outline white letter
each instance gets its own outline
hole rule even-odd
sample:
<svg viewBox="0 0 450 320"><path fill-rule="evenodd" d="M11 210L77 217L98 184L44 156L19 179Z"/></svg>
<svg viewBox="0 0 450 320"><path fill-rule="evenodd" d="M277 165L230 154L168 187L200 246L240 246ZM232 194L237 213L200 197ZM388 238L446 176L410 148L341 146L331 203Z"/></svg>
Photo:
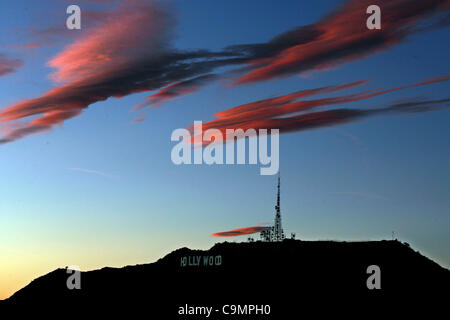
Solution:
<svg viewBox="0 0 450 320"><path fill-rule="evenodd" d="M381 285L380 281L381 273L379 266L375 265L372 265L367 268L367 274L371 274L372 272L374 273L370 276L369 277L366 282L367 288L371 290L374 289L381 289Z"/></svg>
<svg viewBox="0 0 450 320"><path fill-rule="evenodd" d="M69 276L66 282L67 287L69 290L76 289L81 289L81 277L80 268L77 266L72 266L68 268L66 272L69 274L73 273L71 276Z"/></svg>
<svg viewBox="0 0 450 320"><path fill-rule="evenodd" d="M69 30L77 29L81 29L81 10L79 6L77 5L71 5L67 7L66 13L69 14L73 14L66 19L66 25Z"/></svg>
<svg viewBox="0 0 450 320"><path fill-rule="evenodd" d="M194 121L194 136L193 134L194 140L194 164L202 164L202 149L203 143L202 138L203 140L202 131L202 121Z"/></svg>
<svg viewBox="0 0 450 320"><path fill-rule="evenodd" d="M267 139L266 140L267 133L267 129L259 129L259 151L260 163L264 165L271 165L267 167L260 168L260 175L273 175L277 173L279 169L279 129L271 129L271 154L270 158L268 154Z"/></svg>
<svg viewBox="0 0 450 320"><path fill-rule="evenodd" d="M369 14L373 13L372 15L367 18L366 25L369 30L377 29L381 29L381 11L379 6L375 5L371 5L367 8L366 13Z"/></svg>
<svg viewBox="0 0 450 320"><path fill-rule="evenodd" d="M204 134L203 141L212 141L212 137L214 137L214 141L207 145L204 149L203 154L204 162L209 165L214 163L219 164L223 164L223 137L222 132L218 129L207 129ZM214 150L214 157L212 154Z"/></svg>
<svg viewBox="0 0 450 320"><path fill-rule="evenodd" d="M171 141L179 141L182 136L183 140L173 147L171 154L171 159L174 164L178 165L182 163L187 164L191 164L191 136L189 130L185 129L177 129L173 131L171 137ZM183 152L183 157L180 156L180 150L184 151Z"/></svg>

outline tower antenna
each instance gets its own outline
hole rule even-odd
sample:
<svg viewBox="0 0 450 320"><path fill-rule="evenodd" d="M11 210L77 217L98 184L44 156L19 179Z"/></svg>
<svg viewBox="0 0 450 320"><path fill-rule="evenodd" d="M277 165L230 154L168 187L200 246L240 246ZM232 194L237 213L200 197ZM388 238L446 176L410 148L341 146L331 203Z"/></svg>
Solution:
<svg viewBox="0 0 450 320"><path fill-rule="evenodd" d="M262 241L266 241L273 242L283 241L285 238L284 232L282 228L281 216L280 203L280 172L278 175L277 197L277 201L275 207L276 214L275 217L274 221L274 225L269 228L265 230L261 231L260 236Z"/></svg>
<svg viewBox="0 0 450 320"><path fill-rule="evenodd" d="M284 240L284 232L282 228L281 216L280 205L280 172L278 175L277 200L277 203L275 207L276 211L276 213L274 227L273 241L280 241Z"/></svg>

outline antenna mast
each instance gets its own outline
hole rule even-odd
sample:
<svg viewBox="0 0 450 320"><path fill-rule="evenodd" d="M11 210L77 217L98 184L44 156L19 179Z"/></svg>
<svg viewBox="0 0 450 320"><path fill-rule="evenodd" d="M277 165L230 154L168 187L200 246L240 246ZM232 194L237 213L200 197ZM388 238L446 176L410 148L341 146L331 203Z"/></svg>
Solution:
<svg viewBox="0 0 450 320"><path fill-rule="evenodd" d="M281 218L280 205L280 173L278 176L277 203L275 207L276 213L274 227L273 237L273 241L281 241L285 238L283 229L282 228Z"/></svg>
<svg viewBox="0 0 450 320"><path fill-rule="evenodd" d="M281 218L280 205L280 173L278 176L277 199L277 201L275 207L276 213L274 221L274 225L267 229L260 232L260 236L262 241L271 242L276 242L283 241L285 238L284 232L282 228Z"/></svg>

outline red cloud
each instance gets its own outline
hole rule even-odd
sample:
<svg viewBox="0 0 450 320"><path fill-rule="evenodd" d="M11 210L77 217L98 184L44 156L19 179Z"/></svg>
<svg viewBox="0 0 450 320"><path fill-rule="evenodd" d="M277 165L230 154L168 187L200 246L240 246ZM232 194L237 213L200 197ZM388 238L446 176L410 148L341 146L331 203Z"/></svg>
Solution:
<svg viewBox="0 0 450 320"><path fill-rule="evenodd" d="M59 69L51 75L56 81L63 82L77 80L117 69L121 65L126 64L145 54L157 55L162 52L166 35L167 23L166 15L155 6L151 6L137 1L130 5L123 5L116 9L103 14L101 25L77 41L67 46L64 50L48 62L49 66Z"/></svg>
<svg viewBox="0 0 450 320"><path fill-rule="evenodd" d="M258 101L242 105L213 114L217 117L221 119L228 119L233 118L236 116L242 116L243 114L257 110L267 109L283 105L290 103L295 100L319 94L329 93L345 89L364 84L368 81L366 80L361 80L355 82L339 85L298 91L290 94L273 98Z"/></svg>
<svg viewBox="0 0 450 320"><path fill-rule="evenodd" d="M22 60L18 59L13 59L7 58L2 54L0 54L0 76L15 72L18 68L20 68L23 64Z"/></svg>
<svg viewBox="0 0 450 320"><path fill-rule="evenodd" d="M145 2L136 0L131 2L121 2L117 8L101 15L95 28L69 46L50 61L50 65L58 69L52 75L55 80L69 83L51 90L38 98L25 100L0 111L0 121L7 130L0 143L11 142L31 134L51 129L56 124L60 124L65 120L77 115L91 104L113 97L122 97L133 93L158 89L178 82L180 88L181 82L209 73L212 69L232 63L235 58L229 58L229 53L212 53L204 50L181 52L169 48L168 44L170 36L171 19L162 2ZM29 117L38 117L25 123L10 123ZM53 114L60 114L61 118L48 116L49 112Z"/></svg>
<svg viewBox="0 0 450 320"><path fill-rule="evenodd" d="M17 49L24 50L28 50L41 48L42 46L41 44L35 43L27 43L29 44L19 45L14 45L13 47Z"/></svg>
<svg viewBox="0 0 450 320"><path fill-rule="evenodd" d="M140 104L133 108L134 111L146 106L156 107L167 102L167 101L175 98L181 95L192 93L197 91L204 85L209 82L215 80L216 76L211 74L207 74L191 79L174 83L162 89L156 93L149 96L145 102Z"/></svg>
<svg viewBox="0 0 450 320"><path fill-rule="evenodd" d="M329 15L318 23L286 32L265 43L232 46L218 52L203 50L178 51L170 47L172 20L162 2L122 1L116 8L105 12L87 12L93 24L80 37L49 61L49 65L56 69L51 78L66 84L51 90L40 97L19 102L0 111L0 121L7 130L0 143L13 141L33 133L45 131L80 113L91 104L113 97L122 97L133 93L163 89L149 97L145 104L157 105L177 96L197 90L215 77L209 76L214 69L227 66L245 65L244 74L236 83L265 80L303 71L323 69L379 51L403 40L405 36L418 30L415 25L433 13L448 10L450 0L389 0L379 2L383 12L382 30L366 30L365 25L365 10L370 0L348 1L345 6ZM277 125L280 121L284 123L292 120L277 117L327 105L339 104L365 99L388 92L363 92L358 94L310 101L292 101L309 95L340 90L336 88L321 88L293 94L268 101L241 106L237 109L224 111L210 125L231 126ZM0 76L15 71L22 64L20 60L7 59L0 55ZM62 30L50 27L44 34L57 34ZM341 85L351 87L360 83ZM27 123L17 122L27 118Z"/></svg>
<svg viewBox="0 0 450 320"><path fill-rule="evenodd" d="M308 113L290 117L248 121L236 125L234 128L239 128L244 130L251 129L259 130L260 129L279 129L281 133L285 133L312 129L345 123L372 116L397 112L421 112L430 111L450 106L450 99L442 99L438 100L412 101L400 104L395 104L387 107L369 110L353 109L339 109L316 112ZM224 128L218 128L223 131L223 135L225 136Z"/></svg>
<svg viewBox="0 0 450 320"><path fill-rule="evenodd" d="M72 81L67 84L53 89L38 98L25 100L0 111L0 122L9 123L6 132L0 140L0 143L11 142L31 134L45 131L62 122L81 113L82 109L87 108L90 104L107 99L112 96L120 97L132 93L160 87L163 80L157 79L153 84L150 80L140 86L129 78L144 78L146 70L139 71L136 61L140 59L139 54L147 53L148 59L155 64L159 64L159 60L154 58L153 54L158 55L165 46L164 38L166 34L162 31L166 28L166 15L159 11L160 7L133 2L133 5L123 5L105 15L101 20L102 24L84 37L72 44L50 61L50 65L58 69L52 76L59 81ZM0 55L0 75L8 72L12 72L11 68L18 65L17 61L4 59ZM25 123L10 123L29 117L36 117ZM155 69L150 62L148 68Z"/></svg>
<svg viewBox="0 0 450 320"><path fill-rule="evenodd" d="M211 236L216 237L231 237L245 235L262 232L263 231L270 229L270 227L252 226L253 227L248 227L230 230L230 231L219 232L211 234Z"/></svg>
<svg viewBox="0 0 450 320"><path fill-rule="evenodd" d="M245 83L271 79L310 70L322 70L351 61L362 58L368 55L384 50L404 40L407 35L420 31L416 25L421 20L436 12L450 10L450 0L429 0L425 1L409 0L382 0L375 2L382 10L382 30L370 30L366 28L366 20L368 16L366 12L367 7L375 3L371 0L353 0L347 2L338 10L330 14L319 22L307 27L303 32L314 34L306 41L297 41L293 40L281 50L268 56L257 57L250 61L250 66L245 69L250 72L240 77L235 83ZM300 34L292 34L297 37Z"/></svg>
<svg viewBox="0 0 450 320"><path fill-rule="evenodd" d="M300 91L283 96L253 102L216 113L217 118L202 124L202 130L213 129L220 129L225 140L226 134L226 129L256 129L280 129L280 133L309 129L342 123L373 115L395 111L407 111L411 108L419 112L418 105L406 103L403 107L399 105L395 107L366 110L350 109L341 109L306 113L304 112L315 108L354 102L367 99L399 90L450 80L450 75L433 78L418 83L385 90L373 91L367 91L335 97L304 101L294 101L298 98L326 92L332 92L360 85L366 81L358 81L341 85ZM428 106L421 111L428 111L433 104L445 104L448 100L438 100L436 101L420 101L419 105ZM190 125L189 130L193 131L194 127Z"/></svg>

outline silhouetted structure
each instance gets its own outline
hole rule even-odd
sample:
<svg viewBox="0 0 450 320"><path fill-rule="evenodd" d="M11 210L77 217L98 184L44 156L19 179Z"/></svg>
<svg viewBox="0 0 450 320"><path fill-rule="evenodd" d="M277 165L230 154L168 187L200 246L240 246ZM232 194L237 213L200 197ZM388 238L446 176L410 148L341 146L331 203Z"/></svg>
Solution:
<svg viewBox="0 0 450 320"><path fill-rule="evenodd" d="M261 232L260 235L262 241L273 242L283 241L285 237L284 232L282 227L280 207L280 174L278 177L278 186L277 199L277 203L275 207L276 212L274 224L273 226Z"/></svg>
<svg viewBox="0 0 450 320"><path fill-rule="evenodd" d="M417 314L420 307L448 314L448 289L450 285L450 272L399 241L344 242L322 241L303 241L286 239L281 242L219 243L207 251L180 248L153 263L81 272L81 290L69 290L65 284L69 275L65 269L58 269L34 280L5 301L0 301L0 315L6 320L4 309L29 310L35 314L54 314L58 316L67 312L85 317L87 313L100 312L98 319L104 319L106 315L139 313L130 317L138 319L150 313L152 319L177 320L208 319L200 315L178 315L178 308L185 306L210 306L214 310L210 319L235 319L274 320L297 319L300 307L302 314L313 314L323 318L363 319L365 314L380 313L379 318L394 310L402 315L401 319L409 318L409 313ZM222 308L228 304L238 305L257 304L271 305L270 315L248 314L239 317L221 314ZM366 270L371 264L381 267L381 289L369 289L366 284L370 276ZM222 257L220 265L203 265L204 257L218 257ZM287 288L294 288L294 294L282 294ZM184 267L179 263L185 257L189 261ZM276 275L275 279L267 281L270 275ZM192 263L199 256L200 264ZM14 316L8 318L19 319L26 317ZM250 300L248 290L252 290Z"/></svg>

